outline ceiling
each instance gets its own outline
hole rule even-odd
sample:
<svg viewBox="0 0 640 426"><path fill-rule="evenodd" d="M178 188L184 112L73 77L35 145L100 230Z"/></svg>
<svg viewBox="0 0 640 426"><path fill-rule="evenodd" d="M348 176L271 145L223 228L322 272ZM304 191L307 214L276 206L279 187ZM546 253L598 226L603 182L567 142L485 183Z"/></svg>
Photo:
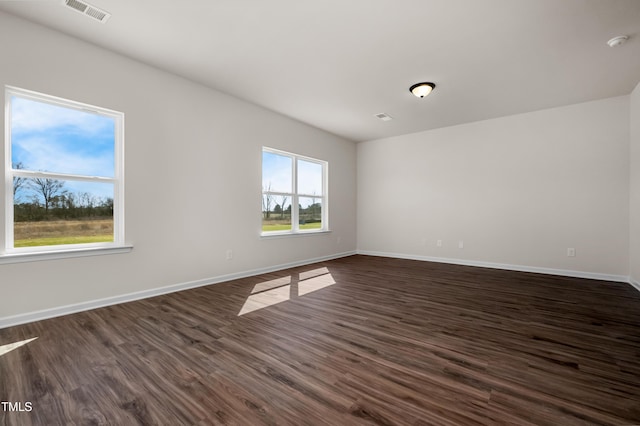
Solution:
<svg viewBox="0 0 640 426"><path fill-rule="evenodd" d="M629 94L640 80L640 0L326 0L316 1L290 0L88 0L89 4L112 13L110 20L103 25L64 6L62 0L0 1L0 9L163 69L357 142L615 96ZM412 83L431 80L438 86L428 98L417 99L408 90ZM612 37L623 34L631 36L625 45L612 49L605 43ZM382 111L395 119L385 122L373 117Z"/></svg>

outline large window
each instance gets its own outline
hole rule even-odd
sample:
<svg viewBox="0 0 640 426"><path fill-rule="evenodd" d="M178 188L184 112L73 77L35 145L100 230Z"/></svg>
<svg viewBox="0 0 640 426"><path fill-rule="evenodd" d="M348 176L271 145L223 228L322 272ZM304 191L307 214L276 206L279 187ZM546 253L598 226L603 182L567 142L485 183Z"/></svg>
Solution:
<svg viewBox="0 0 640 426"><path fill-rule="evenodd" d="M101 108L14 88L5 89L5 193L6 218L4 252L25 252L120 246L124 240L123 213L123 114Z"/></svg>
<svg viewBox="0 0 640 426"><path fill-rule="evenodd" d="M327 162L267 148L263 148L262 161L262 234L315 232L328 230L327 216Z"/></svg>

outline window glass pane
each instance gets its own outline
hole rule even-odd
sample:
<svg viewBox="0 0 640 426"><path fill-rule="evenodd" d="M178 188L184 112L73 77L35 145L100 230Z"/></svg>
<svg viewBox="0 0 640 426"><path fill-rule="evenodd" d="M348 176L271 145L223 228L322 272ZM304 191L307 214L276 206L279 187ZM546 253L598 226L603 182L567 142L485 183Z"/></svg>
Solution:
<svg viewBox="0 0 640 426"><path fill-rule="evenodd" d="M286 156L264 151L263 152L262 181L263 191L283 192L290 193L292 192L292 159Z"/></svg>
<svg viewBox="0 0 640 426"><path fill-rule="evenodd" d="M77 244L114 241L113 220L113 206L114 188L113 184L88 182L68 181L55 179L14 177L14 247L26 247Z"/></svg>
<svg viewBox="0 0 640 426"><path fill-rule="evenodd" d="M322 195L323 188L322 165L317 163L302 160L298 160L298 193L308 195Z"/></svg>
<svg viewBox="0 0 640 426"><path fill-rule="evenodd" d="M299 227L301 230L312 229L322 229L322 198L318 197L299 197Z"/></svg>
<svg viewBox="0 0 640 426"><path fill-rule="evenodd" d="M262 199L263 205L262 232L281 231L291 231L291 196L286 196L267 194L263 194Z"/></svg>
<svg viewBox="0 0 640 426"><path fill-rule="evenodd" d="M115 171L114 162L115 118L32 100L13 95L11 99L11 159L14 167L29 170L104 177L114 177Z"/></svg>

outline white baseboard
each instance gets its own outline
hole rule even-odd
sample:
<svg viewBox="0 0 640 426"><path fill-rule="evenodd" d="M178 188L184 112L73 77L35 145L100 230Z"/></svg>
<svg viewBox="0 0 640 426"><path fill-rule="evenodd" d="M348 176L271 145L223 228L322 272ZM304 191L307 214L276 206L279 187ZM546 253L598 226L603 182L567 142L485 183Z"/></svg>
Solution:
<svg viewBox="0 0 640 426"><path fill-rule="evenodd" d="M395 253L381 252L362 250L358 250L357 254L386 257L415 260L470 266L498 269L546 274L609 281L630 283L630 278L626 276L596 273L579 271L556 269L518 265L496 263L479 261L445 258Z"/></svg>
<svg viewBox="0 0 640 426"><path fill-rule="evenodd" d="M326 256L229 274L152 289L116 296L22 314L6 317L0 317L0 329L23 324L108 306L152 297L175 292L252 276L349 256L357 254L443 263L536 273L628 283L640 292L640 283L626 276L526 266L457 259L361 250L344 252Z"/></svg>
<svg viewBox="0 0 640 426"><path fill-rule="evenodd" d="M281 270L354 255L357 251L349 251L316 258L292 262L273 266L213 277L183 283L131 293L95 300L48 309L5 317L0 317L0 329L27 323L80 312L103 307L133 301L204 286Z"/></svg>

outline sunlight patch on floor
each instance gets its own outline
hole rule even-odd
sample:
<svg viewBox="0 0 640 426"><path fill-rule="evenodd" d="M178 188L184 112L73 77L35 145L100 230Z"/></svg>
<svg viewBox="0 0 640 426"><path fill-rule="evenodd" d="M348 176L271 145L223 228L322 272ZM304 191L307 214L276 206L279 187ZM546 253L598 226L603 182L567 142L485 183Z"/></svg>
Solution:
<svg viewBox="0 0 640 426"><path fill-rule="evenodd" d="M1 356L14 350L24 345L25 345L38 338L39 337L35 337L33 338L0 346L0 356Z"/></svg>
<svg viewBox="0 0 640 426"><path fill-rule="evenodd" d="M259 283L255 285L251 293L253 294L261 292L286 285L291 284L292 279L291 275L290 276L284 277Z"/></svg>
<svg viewBox="0 0 640 426"><path fill-rule="evenodd" d="M304 281L300 281L298 284L298 296L302 296L321 289L327 287L336 283L331 274L327 273L327 274L308 279Z"/></svg>
<svg viewBox="0 0 640 426"><path fill-rule="evenodd" d="M302 281L319 276L328 274L330 275L328 268L324 267L308 271L302 272L299 275L299 280Z"/></svg>
<svg viewBox="0 0 640 426"><path fill-rule="evenodd" d="M255 294L248 297L241 310L238 316L257 310L280 303L290 299L290 285L286 285L278 288L272 289Z"/></svg>
<svg viewBox="0 0 640 426"><path fill-rule="evenodd" d="M336 282L327 268L323 267L317 269L301 272L296 281L292 276L288 276L272 280L262 282L255 285L251 293L248 297L238 315L239 316L289 300L293 298L305 295L335 284Z"/></svg>

